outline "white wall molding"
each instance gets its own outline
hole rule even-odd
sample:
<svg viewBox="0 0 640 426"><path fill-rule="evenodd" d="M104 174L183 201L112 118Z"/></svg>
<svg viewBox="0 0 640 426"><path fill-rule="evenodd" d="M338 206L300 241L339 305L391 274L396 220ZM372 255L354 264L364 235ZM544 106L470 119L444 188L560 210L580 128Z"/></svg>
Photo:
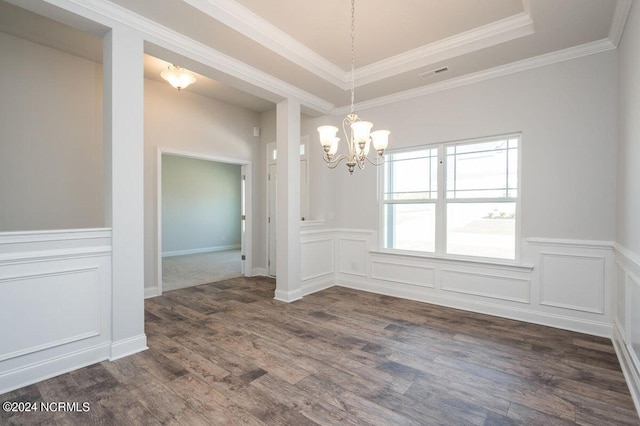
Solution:
<svg viewBox="0 0 640 426"><path fill-rule="evenodd" d="M623 336L623 332L619 329L619 325L616 320L614 325L612 341L623 373L631 394L636 410L640 414L640 366L637 361L637 359L632 353Z"/></svg>
<svg viewBox="0 0 640 426"><path fill-rule="evenodd" d="M227 245L211 247L207 247L194 249L180 250L164 252L162 253L162 257L182 256L183 255L197 254L215 252L231 250L236 250L241 248L241 244L234 244L232 245Z"/></svg>
<svg viewBox="0 0 640 426"><path fill-rule="evenodd" d="M613 250L614 246L614 242L610 241L590 240L559 239L545 238L525 238L528 244L540 246L565 246L577 248L597 249L608 250Z"/></svg>
<svg viewBox="0 0 640 426"><path fill-rule="evenodd" d="M508 263L499 259L491 260L437 256L427 254L423 255L415 252L403 252L399 250L394 251L387 249L382 249L378 250L371 250L370 253L376 257L392 259L412 259L442 264L455 264L463 266L474 266L505 271L524 272L531 272L533 266L528 264Z"/></svg>
<svg viewBox="0 0 640 426"><path fill-rule="evenodd" d="M248 37L254 41L312 73L337 86L344 90L348 90L347 79L347 71L337 66L251 11L235 1L231 0L185 0L185 2Z"/></svg>
<svg viewBox="0 0 640 426"><path fill-rule="evenodd" d="M55 0L60 7L79 13L78 8L85 12L79 14L94 18L94 14L103 17L102 21L112 21L136 30L144 34L146 40L180 54L256 87L272 93L281 98L296 98L304 105L321 112L327 113L333 108L332 104L297 87L276 78L256 68L250 66L217 50L198 42L123 7L107 1L97 0ZM69 1L74 7L68 7Z"/></svg>
<svg viewBox="0 0 640 426"><path fill-rule="evenodd" d="M1 394L39 382L107 359L109 355L109 343L103 343L85 348L40 361L36 361L27 365L21 366L6 372L0 372L0 394Z"/></svg>
<svg viewBox="0 0 640 426"><path fill-rule="evenodd" d="M555 307L599 314L604 314L605 292L605 256L591 256L540 252L540 304ZM573 279L581 283L581 287L566 291L563 284ZM576 303L577 299L587 303L580 305ZM547 277L547 269L555 269Z"/></svg>
<svg viewBox="0 0 640 426"><path fill-rule="evenodd" d="M141 335L135 336L125 339L118 341L112 342L110 348L110 355L109 360L113 361L148 349L146 335L142 333Z"/></svg>
<svg viewBox="0 0 640 426"><path fill-rule="evenodd" d="M356 69L356 86L368 84L424 66L502 43L534 33L533 22L525 6L525 12L437 41ZM349 90L350 72L339 67L243 6L232 0L186 0L187 3L232 28L279 55L343 90Z"/></svg>
<svg viewBox="0 0 640 426"><path fill-rule="evenodd" d="M633 1L631 0L617 0L616 7L614 13L610 30L608 37L612 44L617 47L620 41L623 34L626 23Z"/></svg>
<svg viewBox="0 0 640 426"><path fill-rule="evenodd" d="M437 257L375 249L375 232L366 230L336 229L337 253L335 280L337 284L374 292L515 319L592 334L610 337L613 318L614 269L612 243L604 241L548 239L544 238L523 239L523 264L515 264L480 260Z"/></svg>
<svg viewBox="0 0 640 426"><path fill-rule="evenodd" d="M447 269L443 268L440 276L442 281L441 288L444 291L453 292L484 297L492 299L498 299L526 304L530 304L530 294L531 280L527 278L518 278L493 274L481 273L467 271Z"/></svg>
<svg viewBox="0 0 640 426"><path fill-rule="evenodd" d="M20 244L38 242L53 242L79 240L111 239L111 228L94 228L92 229L49 230L39 231L0 232L0 245L16 244Z"/></svg>
<svg viewBox="0 0 640 426"><path fill-rule="evenodd" d="M0 246L0 285L3 289L0 301L0 318L20 318L20 328L2 330L3 339L0 343L0 392L27 385L108 358L111 335L111 246L101 244L110 244L111 231L107 229L91 230L45 231L5 234L0 237L6 244ZM11 323L4 320L6 327Z"/></svg>
<svg viewBox="0 0 640 426"><path fill-rule="evenodd" d="M640 256L627 248L616 242L615 247L615 260L617 267L617 282L616 293L613 343L637 411L640 415L640 355L638 351L640 347Z"/></svg>
<svg viewBox="0 0 640 426"><path fill-rule="evenodd" d="M252 275L250 276L263 276L267 277L268 276L268 272L267 268L258 267L254 267L252 271Z"/></svg>
<svg viewBox="0 0 640 426"><path fill-rule="evenodd" d="M276 289L274 299L280 301L284 302L289 303L302 299L303 294L301 289L297 289L293 291L284 291Z"/></svg>
<svg viewBox="0 0 640 426"><path fill-rule="evenodd" d="M397 261L371 260L371 276L373 279L391 282L398 282L404 284L429 288L435 288L435 284L436 280L435 275L436 271L435 268L408 262Z"/></svg>
<svg viewBox="0 0 640 426"><path fill-rule="evenodd" d="M612 325L604 321L598 321L538 311L531 309L479 299L471 299L467 297L437 292L415 291L416 287L410 288L404 285L386 282L372 282L365 279L357 279L339 278L335 285L344 287L380 294L444 306L452 308L522 321L604 337L610 337L612 332Z"/></svg>
<svg viewBox="0 0 640 426"><path fill-rule="evenodd" d="M626 269L630 270L630 272L640 277L640 255L635 253L623 246L617 243L616 242L614 247L616 254L616 261L620 264Z"/></svg>
<svg viewBox="0 0 640 426"><path fill-rule="evenodd" d="M608 39L596 41L523 60L454 78L393 94L361 102L355 105L356 110L361 111L419 97L476 83L483 81L530 70L574 59L615 49L615 45ZM332 109L331 114L335 116L341 116L349 113L349 106Z"/></svg>
<svg viewBox="0 0 640 426"><path fill-rule="evenodd" d="M356 85L361 86L385 79L416 69L480 50L535 33L533 21L526 11L521 13L429 44L428 44L362 67L356 70Z"/></svg>

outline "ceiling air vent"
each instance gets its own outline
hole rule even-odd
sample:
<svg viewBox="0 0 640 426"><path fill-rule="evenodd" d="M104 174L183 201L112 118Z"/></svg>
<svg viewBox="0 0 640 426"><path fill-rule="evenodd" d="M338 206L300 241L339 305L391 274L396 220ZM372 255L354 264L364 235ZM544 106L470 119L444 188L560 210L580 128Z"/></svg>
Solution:
<svg viewBox="0 0 640 426"><path fill-rule="evenodd" d="M447 66L446 66L433 70L432 70L419 74L420 79L427 79L436 75L444 73L450 70Z"/></svg>

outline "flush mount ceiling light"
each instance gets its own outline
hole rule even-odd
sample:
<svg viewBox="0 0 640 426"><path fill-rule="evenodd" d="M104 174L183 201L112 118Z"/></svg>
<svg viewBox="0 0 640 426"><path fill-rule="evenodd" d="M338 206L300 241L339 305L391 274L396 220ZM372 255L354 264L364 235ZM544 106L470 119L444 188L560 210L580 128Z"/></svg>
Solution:
<svg viewBox="0 0 640 426"><path fill-rule="evenodd" d="M323 148L323 158L329 168L335 168L342 160L346 160L347 169L352 175L356 165L362 170L365 166L366 161L378 166L384 163L383 155L388 143L389 130L381 130L370 132L373 125L371 122L363 121L354 113L355 89L355 51L354 47L355 33L355 0L351 0L351 100L350 113L344 118L342 126L347 144L348 153L335 156L340 139L336 135L339 129L335 126L327 125L318 127L320 142ZM368 156L372 142L378 158L371 160Z"/></svg>
<svg viewBox="0 0 640 426"><path fill-rule="evenodd" d="M180 91L196 81L195 75L189 71L183 68L176 65L171 65L166 69L161 72L161 77L170 83L172 86Z"/></svg>

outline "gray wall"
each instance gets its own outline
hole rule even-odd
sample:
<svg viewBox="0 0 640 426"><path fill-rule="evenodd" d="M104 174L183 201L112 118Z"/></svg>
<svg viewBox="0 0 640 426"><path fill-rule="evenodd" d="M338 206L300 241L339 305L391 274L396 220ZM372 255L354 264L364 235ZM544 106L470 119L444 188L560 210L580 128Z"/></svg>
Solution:
<svg viewBox="0 0 640 426"><path fill-rule="evenodd" d="M633 252L636 256L640 256L640 77L640 7L635 1L631 9L619 49L619 126L618 177L616 242Z"/></svg>
<svg viewBox="0 0 640 426"><path fill-rule="evenodd" d="M162 239L163 255L184 254L180 252L202 249L212 249L231 246L239 246L241 242L240 216L241 212L241 169L239 165L228 164L164 154L162 158Z"/></svg>
<svg viewBox="0 0 640 426"><path fill-rule="evenodd" d="M389 149L522 131L522 179L522 237L538 237L613 241L615 236L617 100L617 51L606 52L510 75L368 110L357 111L361 118L374 123L375 128L391 130ZM350 176L342 165L334 171L336 179L336 227L378 230L377 172L373 166ZM316 132L311 145L319 143ZM635 183L640 168L636 162ZM640 213L640 209L635 209L636 219ZM637 144L634 158L638 158Z"/></svg>
<svg viewBox="0 0 640 426"><path fill-rule="evenodd" d="M102 122L102 65L72 55L15 37L0 33L0 57L2 61L0 68L0 231L21 231L105 227L104 208Z"/></svg>

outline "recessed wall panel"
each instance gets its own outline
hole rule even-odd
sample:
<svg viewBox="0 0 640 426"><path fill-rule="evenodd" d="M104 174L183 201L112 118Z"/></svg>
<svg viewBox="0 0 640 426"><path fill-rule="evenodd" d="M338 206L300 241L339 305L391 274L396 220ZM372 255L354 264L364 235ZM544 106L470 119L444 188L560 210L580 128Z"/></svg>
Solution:
<svg viewBox="0 0 640 426"><path fill-rule="evenodd" d="M0 360L6 359L98 335L100 331L100 315L101 317L98 267L78 269L49 271L15 277L0 277L0 337Z"/></svg>
<svg viewBox="0 0 640 426"><path fill-rule="evenodd" d="M488 274L444 269L442 272L442 290L447 291L480 296L497 299L526 303L530 303L530 280L528 279L493 275Z"/></svg>
<svg viewBox="0 0 640 426"><path fill-rule="evenodd" d="M302 264L301 269L302 281L307 280L331 274L334 272L334 240L330 239L310 241L303 241L301 245L301 260Z"/></svg>
<svg viewBox="0 0 640 426"><path fill-rule="evenodd" d="M541 257L541 304L544 305L602 314L604 311L605 263L604 257L594 256L570 255L543 253Z"/></svg>
<svg viewBox="0 0 640 426"><path fill-rule="evenodd" d="M371 277L376 279L429 288L435 288L435 269L430 267L400 263L395 263L379 261L373 261L372 266Z"/></svg>

